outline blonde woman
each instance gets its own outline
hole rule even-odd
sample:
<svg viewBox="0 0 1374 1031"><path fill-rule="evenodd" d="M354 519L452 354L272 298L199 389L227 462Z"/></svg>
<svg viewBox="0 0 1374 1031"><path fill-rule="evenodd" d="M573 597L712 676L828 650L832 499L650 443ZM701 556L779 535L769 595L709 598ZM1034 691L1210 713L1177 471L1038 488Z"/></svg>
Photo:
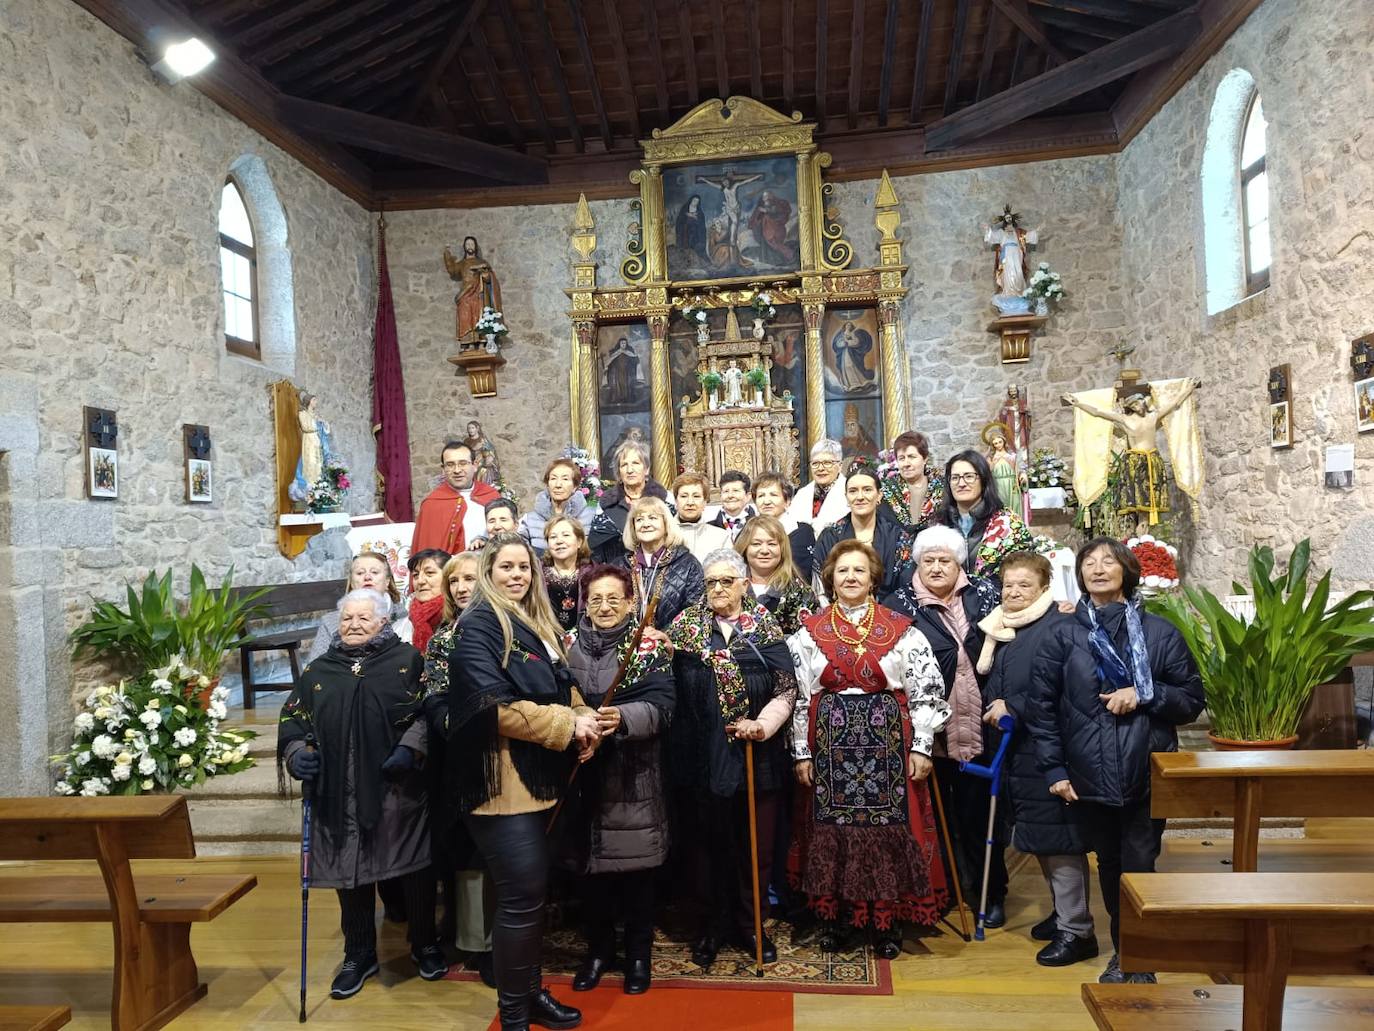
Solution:
<svg viewBox="0 0 1374 1031"><path fill-rule="evenodd" d="M756 515L745 524L734 544L735 549L746 561L753 596L777 619L786 637L799 630L802 619L818 608L817 599L793 561L788 535L779 519L766 515Z"/></svg>
<svg viewBox="0 0 1374 1031"><path fill-rule="evenodd" d="M346 570L347 591L366 589L375 590L387 596L392 604L392 622L404 614L397 609L400 605L400 593L391 567L386 557L374 551L365 551L349 559ZM321 618L319 630L304 660L307 665L325 653L339 630L339 615L337 609L327 613Z"/></svg>
<svg viewBox="0 0 1374 1031"><path fill-rule="evenodd" d="M666 629L678 614L705 596L703 567L685 545L675 516L663 500L645 495L631 505L622 537L625 553L619 564L630 570L635 585L636 597L641 619L650 598L657 597L654 624L660 630Z"/></svg>
<svg viewBox="0 0 1374 1031"><path fill-rule="evenodd" d="M548 811L555 806L576 763L590 759L613 720L585 706L566 661L562 630L552 612L531 544L518 534L497 534L484 547L478 563L476 597L461 615L450 658L448 691L437 706L430 697L431 717L448 736L444 777L446 818L460 817L490 871L496 891L493 956L501 1028L527 1028L530 1024L567 1029L580 1023L580 1012L557 1002L542 985L540 955L550 856L547 834Z"/></svg>

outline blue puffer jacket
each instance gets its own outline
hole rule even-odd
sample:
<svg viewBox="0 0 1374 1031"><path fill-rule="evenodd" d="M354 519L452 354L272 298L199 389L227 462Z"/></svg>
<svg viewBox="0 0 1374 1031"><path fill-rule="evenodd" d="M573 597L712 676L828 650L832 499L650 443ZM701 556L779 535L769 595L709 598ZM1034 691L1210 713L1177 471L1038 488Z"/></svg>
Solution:
<svg viewBox="0 0 1374 1031"><path fill-rule="evenodd" d="M553 516L553 505L546 491L541 491L536 497L532 511L526 513L520 518L519 531L531 544L541 558L547 545L544 535L544 527ZM564 505L564 515L579 522L586 533L590 531L596 510L589 507L583 494L575 490Z"/></svg>
<svg viewBox="0 0 1374 1031"><path fill-rule="evenodd" d="M1154 698L1124 717L1111 714L1099 696L1104 690L1096 675L1096 662L1089 644L1088 598L1082 598L1075 616L1054 626L1036 657L1026 718L1036 753L1036 765L1048 786L1068 778L1080 799L1117 807L1150 797L1150 753L1177 750L1177 726L1193 722L1205 707L1204 692L1198 669L1180 633L1163 618L1143 612L1141 618L1154 685ZM1124 603L1114 603L1097 609L1097 615L1124 659L1128 652Z"/></svg>

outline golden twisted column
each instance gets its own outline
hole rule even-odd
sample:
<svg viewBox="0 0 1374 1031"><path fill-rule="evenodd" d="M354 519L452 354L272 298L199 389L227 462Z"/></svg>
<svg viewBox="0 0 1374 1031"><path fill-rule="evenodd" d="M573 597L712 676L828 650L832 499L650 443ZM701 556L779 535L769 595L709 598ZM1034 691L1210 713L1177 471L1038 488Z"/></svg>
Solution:
<svg viewBox="0 0 1374 1031"><path fill-rule="evenodd" d="M580 395L580 443L591 455L594 460L600 461L598 386L596 342L596 322L589 320L579 320L574 323L577 345L581 350L579 361L581 378Z"/></svg>
<svg viewBox="0 0 1374 1031"><path fill-rule="evenodd" d="M894 301L882 301L879 306L881 360L883 373L883 417L885 442L891 442L895 437L909 428L910 415L906 400L904 358L898 335L900 306Z"/></svg>
<svg viewBox="0 0 1374 1031"><path fill-rule="evenodd" d="M825 306L823 301L810 301L802 304L806 327L805 367L807 416L806 439L802 446L799 461L802 476L806 475L808 450L827 434L824 403L824 381L821 328Z"/></svg>
<svg viewBox="0 0 1374 1031"><path fill-rule="evenodd" d="M667 334L669 311L657 311L649 314L647 319L651 334L650 377L651 399L651 429L652 449L651 460L653 476L665 487L676 478L677 465L673 437L672 399Z"/></svg>

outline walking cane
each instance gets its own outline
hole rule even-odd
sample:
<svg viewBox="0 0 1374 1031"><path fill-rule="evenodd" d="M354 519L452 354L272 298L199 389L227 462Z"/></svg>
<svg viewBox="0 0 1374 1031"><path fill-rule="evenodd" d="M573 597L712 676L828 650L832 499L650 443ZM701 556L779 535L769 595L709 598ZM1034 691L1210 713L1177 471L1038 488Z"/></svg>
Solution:
<svg viewBox="0 0 1374 1031"><path fill-rule="evenodd" d="M994 829L998 799L1001 767L1012 738L1015 722L1011 715L1002 715L997 724L1003 734L992 763L986 767L970 762L961 763L961 771L990 780L990 805L985 847L985 856L980 901L974 938L979 941L986 940L984 931L991 860L994 843Z"/></svg>
<svg viewBox="0 0 1374 1031"><path fill-rule="evenodd" d="M746 742L747 799L749 814L750 852L756 956L756 977L762 978L764 974L763 965L761 898L758 864L758 837L757 832L754 764L754 743L752 739Z"/></svg>
<svg viewBox="0 0 1374 1031"><path fill-rule="evenodd" d="M301 883L301 958L299 1023L306 1023L308 915L308 906L310 875L311 834L313 791L314 783L313 779L301 781L302 807ZM304 747L312 753L315 749L315 739L313 734L307 734Z"/></svg>
<svg viewBox="0 0 1374 1031"><path fill-rule="evenodd" d="M966 943L972 940L968 927L966 912L966 905L962 892L961 880L946 818L937 775L932 763L928 789L935 806L950 867L960 921L959 935ZM946 917L942 917L941 922L954 929Z"/></svg>

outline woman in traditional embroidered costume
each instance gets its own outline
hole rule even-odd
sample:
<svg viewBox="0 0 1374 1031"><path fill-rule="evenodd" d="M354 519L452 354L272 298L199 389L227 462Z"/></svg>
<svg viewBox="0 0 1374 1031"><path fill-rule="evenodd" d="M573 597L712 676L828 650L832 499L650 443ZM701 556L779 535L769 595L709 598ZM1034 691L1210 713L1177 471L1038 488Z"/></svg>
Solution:
<svg viewBox="0 0 1374 1031"><path fill-rule="evenodd" d="M724 940L731 939L750 955L755 954L746 780L746 740L754 743L759 882L766 885L772 858L775 824L788 763L781 731L792 714L796 691L792 660L776 619L754 599L745 604L750 579L745 561L731 548L710 552L705 561L706 597L682 611L667 630L676 653L677 705L669 735L670 768L683 824L683 843L698 911L699 932L692 949L694 963L709 968ZM762 947L764 963L776 961L776 949L765 933Z"/></svg>
<svg viewBox="0 0 1374 1031"><path fill-rule="evenodd" d="M881 560L869 545L850 539L832 548L822 573L827 591L837 602L806 618L789 643L796 664L798 691L793 720L793 746L798 784L813 789L809 820L798 836L793 878L826 924L820 946L832 951L842 947L841 920L875 931L879 955L892 959L900 953L900 920L932 927L946 908L949 896L927 784L934 738L950 715L942 678L929 644L908 618L875 603L872 592L882 578ZM861 772L851 758L858 753L871 761Z"/></svg>

